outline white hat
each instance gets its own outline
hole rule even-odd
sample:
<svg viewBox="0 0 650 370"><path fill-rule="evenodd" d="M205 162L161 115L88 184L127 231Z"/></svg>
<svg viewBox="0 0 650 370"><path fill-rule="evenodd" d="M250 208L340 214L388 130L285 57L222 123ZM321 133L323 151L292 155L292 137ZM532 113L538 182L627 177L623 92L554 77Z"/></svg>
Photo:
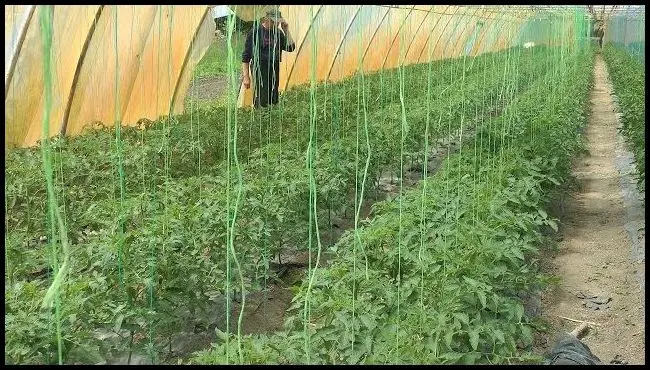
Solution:
<svg viewBox="0 0 650 370"><path fill-rule="evenodd" d="M212 18L215 19L225 17L234 14L234 12L226 5L217 5L212 8Z"/></svg>

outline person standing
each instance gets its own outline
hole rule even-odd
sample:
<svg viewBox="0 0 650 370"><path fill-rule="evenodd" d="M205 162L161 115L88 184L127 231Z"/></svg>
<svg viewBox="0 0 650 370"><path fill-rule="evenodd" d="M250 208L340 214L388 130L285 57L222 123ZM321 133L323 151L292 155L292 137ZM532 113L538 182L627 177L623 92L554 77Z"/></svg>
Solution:
<svg viewBox="0 0 650 370"><path fill-rule="evenodd" d="M242 83L247 90L251 87L251 71L254 84L254 104L255 108L265 107L277 104L279 99L278 89L279 85L279 68L282 57L282 51L293 52L295 48L295 43L290 33L288 24L283 18L279 10L271 10L262 17L258 26L253 28L247 35L242 56Z"/></svg>
<svg viewBox="0 0 650 370"><path fill-rule="evenodd" d="M599 40L599 45L602 50L603 45L604 29L604 28L602 25L597 29L596 34Z"/></svg>

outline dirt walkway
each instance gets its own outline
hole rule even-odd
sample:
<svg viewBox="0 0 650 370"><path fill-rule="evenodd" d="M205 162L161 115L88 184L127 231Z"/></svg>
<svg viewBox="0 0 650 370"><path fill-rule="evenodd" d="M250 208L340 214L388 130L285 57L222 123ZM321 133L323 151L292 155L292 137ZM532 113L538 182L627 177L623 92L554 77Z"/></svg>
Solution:
<svg viewBox="0 0 650 370"><path fill-rule="evenodd" d="M573 173L578 183L578 190L567 198L561 217L563 225L560 237L559 250L546 258L546 271L560 278L560 285L542 295L542 316L551 323L551 332L570 331L579 324L558 316L600 324L589 332L583 340L603 363L645 364L645 329L643 301L639 282L636 278L636 271L645 268L644 261L632 261L631 256L632 245L625 228L627 213L619 182L620 175L615 166L617 147L617 118L611 94L611 87L606 65L598 53L595 66L595 85L591 95L592 111L588 126L585 131L589 153L575 162Z"/></svg>
<svg viewBox="0 0 650 370"><path fill-rule="evenodd" d="M191 80L186 99L207 100L212 100L220 97L226 94L228 87L228 76L210 76L206 77L202 77Z"/></svg>

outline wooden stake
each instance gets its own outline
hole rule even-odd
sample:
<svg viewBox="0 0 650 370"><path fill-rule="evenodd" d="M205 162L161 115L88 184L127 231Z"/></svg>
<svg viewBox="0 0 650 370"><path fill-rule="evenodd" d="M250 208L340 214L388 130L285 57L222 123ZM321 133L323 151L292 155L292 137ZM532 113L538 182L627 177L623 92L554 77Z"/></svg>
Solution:
<svg viewBox="0 0 650 370"><path fill-rule="evenodd" d="M583 323L594 326L600 326L600 324L595 323L587 321L573 319L571 318L561 316L557 316L559 317L566 320L579 323Z"/></svg>
<svg viewBox="0 0 650 370"><path fill-rule="evenodd" d="M583 322L582 324L575 329L570 333L572 335L578 339L581 339L584 335L589 327L588 324Z"/></svg>

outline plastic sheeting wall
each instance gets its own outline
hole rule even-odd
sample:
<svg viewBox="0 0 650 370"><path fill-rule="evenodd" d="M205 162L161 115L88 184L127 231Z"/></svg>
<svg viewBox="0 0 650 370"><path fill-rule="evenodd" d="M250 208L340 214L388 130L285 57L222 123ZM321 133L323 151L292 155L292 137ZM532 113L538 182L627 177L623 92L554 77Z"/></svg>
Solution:
<svg viewBox="0 0 650 370"><path fill-rule="evenodd" d="M576 46L582 43L588 42L586 15L582 14L570 15L560 15L538 14L528 19L521 28L516 36L516 44L522 44L528 42L532 42L536 45L544 45L558 47L569 47ZM575 43L569 41L574 39Z"/></svg>
<svg viewBox="0 0 650 370"><path fill-rule="evenodd" d="M192 71L211 42L214 25L207 6L53 6L53 105L50 136L59 133L71 135L80 133L85 125L99 121L110 127L118 120L128 125L136 124L141 118L155 119L162 115L181 112ZM295 52L284 54L280 72L280 91L305 83L311 80L311 66L315 63L317 81L336 81L351 76L361 68L367 72L462 55L470 56L503 49L519 42L522 28L532 13L492 6L408 5L392 6L368 5L291 5L279 7L289 25L296 44ZM5 5L5 147L34 145L41 137L43 102L43 51L38 16L43 6ZM259 19L267 7L235 5L231 8L244 20ZM252 90L240 87L239 106L251 105ZM567 22L567 27L557 34L569 35L572 22ZM315 41L316 58L311 57ZM547 36L550 44L554 37Z"/></svg>
<svg viewBox="0 0 650 370"><path fill-rule="evenodd" d="M142 118L155 119L163 114L182 112L182 97L187 89L191 72L212 40L213 22L208 14L208 6L114 6L92 5L88 6L53 6L52 53L53 67L52 78L53 104L50 118L51 136L60 132L70 135L79 133L86 124L98 121L110 126L118 120L132 125ZM41 139L44 100L43 51L39 14L45 6L7 5L5 11L5 146L29 146Z"/></svg>
<svg viewBox="0 0 650 370"><path fill-rule="evenodd" d="M636 14L620 15L609 18L607 24L606 31L604 37L604 42L611 42L626 49L645 64L645 7L643 7L643 11Z"/></svg>
<svg viewBox="0 0 650 370"><path fill-rule="evenodd" d="M317 81L336 81L350 76L361 68L366 72L395 68L399 66L458 56L465 54L473 56L481 53L499 50L511 46L518 30L526 20L526 14L513 11L500 12L493 7L487 6L414 5L387 6L377 5L292 5L278 7L289 24L292 35L296 43L296 50L290 53L284 52L280 72L280 91L308 82L311 78L311 64L316 63L315 73ZM269 7L255 9L240 7L234 11L250 20L259 19ZM248 106L252 105L253 91L241 87L239 106ZM312 61L312 40L317 40L316 60ZM473 44L468 48L468 43L471 39Z"/></svg>

